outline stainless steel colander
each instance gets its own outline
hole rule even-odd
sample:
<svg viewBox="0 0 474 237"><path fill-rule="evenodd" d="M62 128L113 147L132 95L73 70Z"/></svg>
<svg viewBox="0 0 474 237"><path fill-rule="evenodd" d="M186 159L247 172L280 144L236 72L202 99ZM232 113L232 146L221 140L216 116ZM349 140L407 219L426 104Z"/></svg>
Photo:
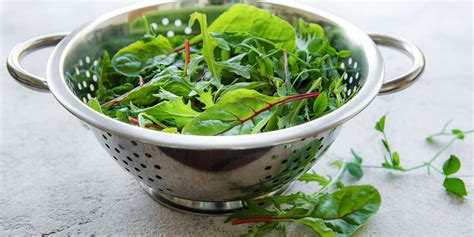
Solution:
<svg viewBox="0 0 474 237"><path fill-rule="evenodd" d="M320 10L294 3L267 0L242 2L266 9L296 26L297 18L322 24L336 49L350 49L354 54L339 66L349 70L344 80L348 86L345 92L348 96L357 93L344 106L325 116L301 125L281 130L252 135L226 136L198 136L162 133L137 127L111 119L90 109L85 103L96 94L97 78L91 71L104 50L112 53L138 39L145 31L141 16L146 15L149 22L154 22L163 35L198 34L199 28L189 28L187 24L190 13L197 11L206 13L210 22L236 1L210 1L159 1L152 3L143 3L107 13L71 33L61 33L43 36L23 42L12 49L7 64L10 74L19 82L32 89L45 92L51 92L64 107L81 120L90 126L98 141L117 163L140 182L148 193L161 203L179 210L202 214L223 214L241 207L241 200L281 192L294 180L313 166L324 154L336 138L342 124L364 109L377 95L393 92L407 87L421 75L424 68L424 56L417 47L406 41L383 35L368 35L346 21ZM384 64L376 44L389 46L404 52L412 59L413 67L399 78L383 83ZM21 57L38 49L57 44L48 62L46 80L29 73L20 66Z"/></svg>

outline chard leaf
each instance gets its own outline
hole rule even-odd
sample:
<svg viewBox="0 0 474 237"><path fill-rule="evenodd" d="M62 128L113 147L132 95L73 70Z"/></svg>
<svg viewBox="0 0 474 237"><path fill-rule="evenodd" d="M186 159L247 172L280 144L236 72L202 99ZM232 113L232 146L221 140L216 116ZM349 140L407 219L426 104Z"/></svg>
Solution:
<svg viewBox="0 0 474 237"><path fill-rule="evenodd" d="M160 35L152 40L145 42L141 40L133 43L120 50L116 53L112 59L112 64L115 70L120 73L126 76L134 77L138 76L141 70L153 63L153 58L158 55L165 54L172 52L173 50L172 46L166 38ZM151 62L148 60L152 60Z"/></svg>
<svg viewBox="0 0 474 237"><path fill-rule="evenodd" d="M189 123L182 130L183 134L204 135L219 135L228 131L237 126L244 126L248 121L254 125L259 123L253 120L253 119L263 112L271 109L275 106L280 104L302 99L310 98L319 95L319 92L311 93L288 97L273 97L264 95L253 90L242 89L239 89L225 93L214 106L200 114Z"/></svg>
<svg viewBox="0 0 474 237"><path fill-rule="evenodd" d="M155 118L161 122L174 125L178 128L182 128L187 124L195 117L200 113L193 110L190 103L186 104L184 103L182 97L174 101L165 101L151 107L143 109L136 109L131 112L138 113L145 113Z"/></svg>
<svg viewBox="0 0 474 237"><path fill-rule="evenodd" d="M291 220L291 222L294 222L305 225L311 228L314 232L318 233L321 237L332 237L336 236L333 230L325 225L325 223L322 219L310 217L306 217L304 218L303 218Z"/></svg>
<svg viewBox="0 0 474 237"><path fill-rule="evenodd" d="M320 199L319 204L311 216L317 218L323 219L326 226L333 230L337 235L349 235L353 233L361 226L366 223L369 218L377 212L381 204L381 197L377 189L369 185L364 185L360 186L347 186L333 193L323 195Z"/></svg>

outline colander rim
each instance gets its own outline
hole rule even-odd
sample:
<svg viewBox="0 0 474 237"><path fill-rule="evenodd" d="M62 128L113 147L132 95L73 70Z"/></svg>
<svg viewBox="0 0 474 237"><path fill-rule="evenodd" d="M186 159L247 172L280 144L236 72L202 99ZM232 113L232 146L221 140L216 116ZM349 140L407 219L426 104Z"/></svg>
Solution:
<svg viewBox="0 0 474 237"><path fill-rule="evenodd" d="M183 1L165 1L139 3L103 14L84 26L77 29L63 39L54 49L48 62L47 71L47 81L51 91L60 104L77 117L88 124L109 133L125 137L134 141L169 147L200 150L229 149L233 150L266 147L291 143L317 134L339 126L362 111L378 94L383 82L384 71L383 60L375 44L368 35L352 24L330 13L300 3L284 3L283 1L263 0L256 2L291 8L296 10L318 15L345 31L360 44L366 55L368 71L366 81L357 94L343 106L320 118L292 127L274 131L256 134L223 136L202 136L164 133L135 126L113 119L97 112L89 107L73 94L68 86L64 77L64 62L72 48L83 36L105 21L128 12L151 7L167 3L174 3Z"/></svg>

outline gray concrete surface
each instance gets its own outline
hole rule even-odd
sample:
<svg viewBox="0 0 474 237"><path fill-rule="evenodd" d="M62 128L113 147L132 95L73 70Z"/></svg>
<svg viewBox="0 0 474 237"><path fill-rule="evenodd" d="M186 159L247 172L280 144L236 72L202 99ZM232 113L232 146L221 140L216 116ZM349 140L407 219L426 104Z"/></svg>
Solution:
<svg viewBox="0 0 474 237"><path fill-rule="evenodd" d="M87 130L71 115L59 105L51 95L32 92L16 84L6 72L2 62L1 70L0 189L0 235L15 234L93 235L202 236L236 236L245 232L247 227L224 224L222 217L202 217L179 213L160 206L145 194L135 180L114 164ZM306 2L344 17L366 31L392 34L406 38L420 46L426 54L428 64L425 75L417 84L403 92L377 98L368 108L348 123L325 159L315 169L322 172L334 172L327 164L332 159L350 157L349 148L356 148L369 164L380 163L382 149L378 143L379 138L372 128L375 121L383 114L388 114L387 130L394 147L401 152L402 165L410 166L428 159L435 153L435 149L425 144L423 138L428 134L438 131L447 120L454 119L453 124L462 129L473 128L473 42L472 3L450 3L446 2L424 3L328 2ZM462 200L454 198L443 191L442 178L435 174L429 175L423 170L409 174L389 174L382 170L367 170L363 179L358 182L348 179L348 183L371 184L379 188L383 197L383 203L379 213L356 234L361 236L474 236L472 197ZM9 49L16 43L33 36L60 31L69 31L107 11L130 3L125 1L93 2L79 1L67 3L56 1L11 1L1 2L1 60L5 59ZM459 174L471 176L465 178L469 191L473 194L473 138L456 144L443 156L455 153L463 160L463 166ZM403 56L385 51L388 74L387 78L401 73L408 65ZM43 75L48 51L43 51L25 61L29 69ZM293 189L311 191L314 187L297 184ZM290 235L301 236L306 234L297 229Z"/></svg>

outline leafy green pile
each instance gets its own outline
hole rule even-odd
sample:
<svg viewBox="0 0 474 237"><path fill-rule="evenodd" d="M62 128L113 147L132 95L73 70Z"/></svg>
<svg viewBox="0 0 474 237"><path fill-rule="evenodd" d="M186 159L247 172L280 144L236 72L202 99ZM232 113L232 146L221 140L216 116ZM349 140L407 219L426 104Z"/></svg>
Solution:
<svg viewBox="0 0 474 237"><path fill-rule="evenodd" d="M342 82L346 70L340 67L341 58L351 57L351 52L346 50L338 51L332 47L321 26L299 19L297 29L269 12L248 5L238 4L231 7L208 26L205 14L196 12L191 14L189 25L199 24L201 34L189 37L181 35L167 38L157 33L156 23L149 25L145 17L147 33L139 40L119 50L112 56L106 51L92 71L98 77L98 87L96 98L89 100L88 104L94 109L120 121L164 132L200 135L232 135L257 133L281 129L307 122L331 112L344 104L349 98L343 93L345 86Z"/></svg>

